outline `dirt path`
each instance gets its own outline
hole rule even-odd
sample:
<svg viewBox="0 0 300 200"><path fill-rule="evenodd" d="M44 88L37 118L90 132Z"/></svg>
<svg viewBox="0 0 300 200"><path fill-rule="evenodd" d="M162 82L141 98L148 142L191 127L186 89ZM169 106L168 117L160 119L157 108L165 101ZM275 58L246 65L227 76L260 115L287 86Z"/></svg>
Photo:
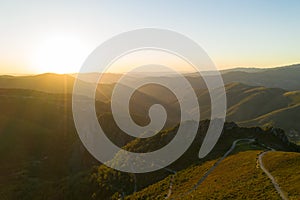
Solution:
<svg viewBox="0 0 300 200"><path fill-rule="evenodd" d="M193 190L195 190L208 176L228 155L235 149L237 143L243 141L252 142L256 141L253 139L237 139L239 140L235 140L232 145L230 149L214 164L202 177L197 183L194 187Z"/></svg>
<svg viewBox="0 0 300 200"><path fill-rule="evenodd" d="M165 199L169 199L172 193L173 189L173 185L175 177L175 176L177 172L173 170L168 168L163 168L166 170L170 172L171 173L173 173L172 177L171 175L171 180L170 181L168 193L166 197L165 198Z"/></svg>
<svg viewBox="0 0 300 200"><path fill-rule="evenodd" d="M265 167L263 161L263 156L267 154L267 153L271 151L267 151L265 152L264 152L260 154L258 160L259 158L259 163L260 167L265 173L269 178L270 180L271 178L272 183L279 194L283 200L288 200L288 198L285 194L285 192L281 189L279 185L276 181L274 177L272 175ZM274 151L273 149L272 151Z"/></svg>
<svg viewBox="0 0 300 200"><path fill-rule="evenodd" d="M180 199L180 197L185 196L189 194L198 188L203 182L213 171L231 152L235 149L237 143L242 141L247 142L254 142L255 140L256 139L252 139L244 138L245 139L241 139L235 140L230 148L216 163L203 175L197 183L191 190L186 193L182 195L181 194L179 198L176 199Z"/></svg>

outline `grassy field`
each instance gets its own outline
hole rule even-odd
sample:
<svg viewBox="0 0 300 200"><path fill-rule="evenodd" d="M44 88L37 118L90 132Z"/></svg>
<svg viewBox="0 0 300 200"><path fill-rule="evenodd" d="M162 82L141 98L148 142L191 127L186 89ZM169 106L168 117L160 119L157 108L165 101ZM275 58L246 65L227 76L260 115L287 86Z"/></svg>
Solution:
<svg viewBox="0 0 300 200"><path fill-rule="evenodd" d="M200 165L194 165L184 170L177 172L173 183L172 192L170 199L281 199L271 182L261 169L257 163L258 154L262 151L261 147L250 144L239 144L231 155L221 162L221 164L207 177L201 185L193 189L199 180L205 173L217 160L212 160ZM299 199L300 189L300 174L299 170L300 162L300 154L289 152L271 152L264 157L264 163L277 180L280 185L288 194L290 199ZM146 188L139 192L127 197L126 199L165 199L169 191L169 187L171 179L171 175L163 180Z"/></svg>
<svg viewBox="0 0 300 200"><path fill-rule="evenodd" d="M300 154L298 153L280 152L269 152L269 153L265 155L264 160L265 165L269 172L273 175L280 186L287 194L290 200L296 200L300 199Z"/></svg>

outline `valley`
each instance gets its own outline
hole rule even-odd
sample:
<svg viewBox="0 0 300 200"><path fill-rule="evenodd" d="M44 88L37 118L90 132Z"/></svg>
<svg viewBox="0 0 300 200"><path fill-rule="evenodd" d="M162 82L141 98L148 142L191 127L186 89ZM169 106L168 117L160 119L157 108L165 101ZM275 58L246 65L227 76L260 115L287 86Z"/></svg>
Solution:
<svg viewBox="0 0 300 200"><path fill-rule="evenodd" d="M225 199L281 199L271 181L261 168L260 160L288 198L299 199L299 171L300 147L296 145L299 141L299 111L300 100L298 90L289 90L283 88L272 88L235 82L227 83L225 87L227 96L227 117L221 137L211 153L206 158L199 160L198 153L209 123L210 111L210 97L208 91L190 79L193 90L185 90L186 96L191 92L196 92L201 111L201 119L195 140L187 151L175 162L166 168L147 174L131 174L117 171L107 167L92 157L81 143L74 125L72 113L72 86L74 78L68 75L44 74L44 75L25 77L0 77L0 102L1 108L0 119L0 199L104 199ZM115 83L111 81L100 85L97 91L95 103L98 120L110 140L123 149L134 152L150 152L159 149L170 142L176 134L180 117L179 107L180 101L168 89L154 85L146 85L134 93L130 102L131 116L136 123L142 125L149 123L148 110L155 103L163 105L166 110L168 118L164 128L152 137L143 139L131 137L119 129L114 120L110 106L111 96ZM267 153L260 157L269 147L277 151ZM110 80L117 80L119 76L110 74ZM128 81L135 81L136 77L131 77ZM183 122L187 127L189 122ZM82 100L89 98L82 96ZM175 77L170 76L170 81ZM193 110L187 111L192 114Z"/></svg>

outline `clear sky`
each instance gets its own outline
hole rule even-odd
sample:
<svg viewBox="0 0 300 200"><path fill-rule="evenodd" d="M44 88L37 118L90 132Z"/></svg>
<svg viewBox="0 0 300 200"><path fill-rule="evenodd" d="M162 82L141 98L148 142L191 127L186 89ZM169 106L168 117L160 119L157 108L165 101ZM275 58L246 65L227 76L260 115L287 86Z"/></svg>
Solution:
<svg viewBox="0 0 300 200"><path fill-rule="evenodd" d="M96 0L92 1L86 0L54 0L50 1L30 0L26 1L2 0L0 4L0 74L25 73L60 72L75 72L80 66L89 53L102 42L119 33L134 29L148 27L164 28L173 30L189 36L203 47L219 69L235 67L270 67L296 63L300 63L300 1L294 0L226 0L188 1L184 0L179 1L173 0L132 0L106 1Z"/></svg>

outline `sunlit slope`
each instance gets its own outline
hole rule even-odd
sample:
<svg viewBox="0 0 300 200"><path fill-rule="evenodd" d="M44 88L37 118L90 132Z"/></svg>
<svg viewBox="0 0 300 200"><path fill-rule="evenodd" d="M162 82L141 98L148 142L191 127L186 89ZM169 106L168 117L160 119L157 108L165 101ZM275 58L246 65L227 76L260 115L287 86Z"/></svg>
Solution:
<svg viewBox="0 0 300 200"><path fill-rule="evenodd" d="M300 103L299 91L295 91L289 92L285 90L277 88L269 88L258 86L251 86L239 83L232 83L225 86L227 102L227 115L226 117L227 121L233 121L243 126L264 126L269 125L282 128L286 131L289 136L295 137L296 142L300 137L300 122L299 124L300 113L298 108ZM201 112L201 118L204 119L210 118L211 105L210 104L210 96L208 90L196 90ZM173 103L178 106L180 101ZM189 112L193 113L193 109Z"/></svg>
<svg viewBox="0 0 300 200"><path fill-rule="evenodd" d="M285 93L284 95L290 99L292 104L299 104L300 102L300 92L299 90L297 91L293 91Z"/></svg>
<svg viewBox="0 0 300 200"><path fill-rule="evenodd" d="M263 159L265 164L265 166L274 177L280 186L287 194L291 200L296 200L300 199L300 154L298 153L282 152L269 152L269 153L265 155Z"/></svg>
<svg viewBox="0 0 300 200"><path fill-rule="evenodd" d="M257 87L249 86L238 83L234 83L226 86L226 92L228 104L227 117L228 120L241 121L248 119L252 119L264 114L266 114L275 110L286 107L289 105L290 100L283 95L286 91L281 89L273 88Z"/></svg>
<svg viewBox="0 0 300 200"><path fill-rule="evenodd" d="M300 109L300 104L295 104L297 105L290 106L286 108L280 109L277 110L261 116L257 118L252 120L246 121L240 123L241 126L254 126L269 127L273 126L274 127L280 127L284 129L291 140L296 142L299 141L300 133L299 135L300 125L299 121Z"/></svg>
<svg viewBox="0 0 300 200"><path fill-rule="evenodd" d="M42 91L44 92L59 93L71 92L73 87L74 79L73 77L66 75L53 74L47 73L49 74L45 74L30 76L23 76L19 77L11 76L0 76L0 88L9 88L26 89Z"/></svg>
<svg viewBox="0 0 300 200"><path fill-rule="evenodd" d="M239 83L234 83L226 85L227 107L227 121L236 121L239 125L248 127L252 126L256 126L269 127L267 126L279 127L285 130L289 137L294 141L298 141L300 138L300 125L299 121L300 117L299 107L300 103L300 98L299 91L288 92L282 89L250 86ZM209 98L207 94L199 94L199 101L203 104L204 100Z"/></svg>
<svg viewBox="0 0 300 200"><path fill-rule="evenodd" d="M258 150L265 149L257 144L263 144L279 150L287 151L292 150L292 145L284 142L278 137L269 131L265 131L255 128L242 128L238 127L232 128L230 124L226 124L224 132L213 150L205 159L199 160L198 154L207 126L207 120L200 123L201 126L195 140L189 149L176 161L171 165L164 169L148 174L137 174L137 190L146 191L147 195L142 192L137 192L137 196L133 197L129 195L128 199L153 199L155 197L160 197L157 199L163 199L168 192L172 171L177 171L178 173L186 173L180 178L184 180L179 180L179 184L186 181L188 186L181 186L177 187L179 193L187 192L188 190L192 189L194 184L199 180L209 167L211 167L231 146L234 140L245 138L255 138L259 142L253 145L247 146L240 145L234 153L235 154L239 152L260 149ZM134 152L146 152L153 151L168 143L176 133L176 128L164 131L151 138L142 140L140 139L136 139L124 147ZM246 167L249 171L256 168L256 156L261 151L255 151L253 154L253 163L249 161L244 160L245 155L241 155L242 160L240 165L235 163L227 169L232 171L231 173L238 169L234 165ZM110 193L121 194L123 193L127 195L132 192L132 182L127 182L122 189L114 188L111 189ZM100 185L103 182L108 182L101 170L95 176ZM259 179L252 182L241 185L244 187L254 186L250 188L255 190L255 184L259 183L262 179ZM166 176L170 176L158 186L155 184ZM106 169L107 173L112 174L116 170ZM252 180L252 176L256 177L254 173L250 175L246 179ZM237 182L233 186L233 191L236 188ZM222 195L223 190L220 190L220 200ZM243 190L237 195L241 195L244 191ZM113 178L109 181L113 184ZM189 169L187 173L183 171ZM99 195L97 199L102 199ZM248 169L249 162L250 164L250 169ZM196 168L192 166L198 166ZM225 197L227 194L225 191ZM196 170L195 173L192 171ZM263 191L264 189L258 190Z"/></svg>
<svg viewBox="0 0 300 200"><path fill-rule="evenodd" d="M177 173L174 180L170 199L277 199L281 199L271 182L268 178L257 165L257 157L261 150L249 150L242 152L238 152L228 157L206 178L202 184L195 189L193 189L197 182L216 161L216 160L206 162L201 165L196 165L188 168ZM264 159L265 165L275 178L283 190L287 192L290 199L299 199L300 189L299 183L300 183L299 175L300 155L299 153L284 152L270 152ZM164 199L169 192L169 186L171 179L171 174L169 177L138 192L126 198L129 199Z"/></svg>

